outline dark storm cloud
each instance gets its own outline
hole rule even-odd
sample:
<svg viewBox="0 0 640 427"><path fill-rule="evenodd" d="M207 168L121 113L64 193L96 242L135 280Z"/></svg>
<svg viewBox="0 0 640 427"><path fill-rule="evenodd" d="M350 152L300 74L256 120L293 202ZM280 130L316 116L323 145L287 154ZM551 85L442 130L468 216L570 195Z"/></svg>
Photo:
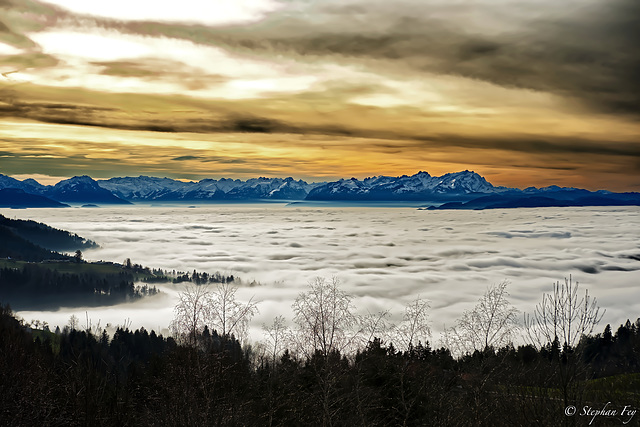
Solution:
<svg viewBox="0 0 640 427"><path fill-rule="evenodd" d="M30 0L12 1L0 0L0 41L16 47L38 51L39 47L27 34L30 32L40 30L54 24L60 20L69 16L69 14L60 8Z"/></svg>
<svg viewBox="0 0 640 427"><path fill-rule="evenodd" d="M175 61L165 59L143 58L142 59L123 61L103 61L91 62L91 64L101 67L100 74L104 75L128 78L138 78L150 80L160 80L178 84L189 90L197 90L209 88L223 84L229 81L229 78L221 75L213 74L208 74L199 69L195 69L187 64Z"/></svg>
<svg viewBox="0 0 640 427"><path fill-rule="evenodd" d="M584 17L580 15L557 19L538 19L516 33L485 35L467 33L442 23L435 24L417 19L402 19L385 34L368 34L356 35L337 33L275 41L274 46L290 44L292 48L303 54L331 54L389 60L423 71L458 75L486 81L503 86L523 88L551 92L577 100L597 109L615 112L640 113L640 56L636 47L640 45L640 1L619 0L607 3L604 11L592 11Z"/></svg>
<svg viewBox="0 0 640 427"><path fill-rule="evenodd" d="M593 108L610 112L640 114L640 55L637 50L640 45L640 2L633 0L619 0L602 4L599 10L588 11L584 16L578 14L569 18L545 21L541 20L535 21L530 29L518 36L486 41L479 40L463 43L452 58L442 66L442 70L488 81L502 85L510 85L555 93L583 102Z"/></svg>
<svg viewBox="0 0 640 427"><path fill-rule="evenodd" d="M172 158L171 160L179 161L192 160L198 160L202 158L198 156L180 156L178 157Z"/></svg>
<svg viewBox="0 0 640 427"><path fill-rule="evenodd" d="M0 117L15 117L31 119L47 123L69 124L89 126L118 127L116 124L105 122L103 118L106 113L117 111L116 109L102 107L71 104L55 103L21 102L16 99L17 94L13 91L9 89L0 91L0 102L4 102L4 105L0 105Z"/></svg>
<svg viewBox="0 0 640 427"><path fill-rule="evenodd" d="M28 68L42 68L56 66L59 62L59 60L53 56L41 53L36 52L30 53L0 57L0 66L8 66L13 67L17 70Z"/></svg>
<svg viewBox="0 0 640 427"><path fill-rule="evenodd" d="M609 140L598 140L576 137L548 136L532 136L525 133L497 137L467 136L440 133L426 134L387 130L370 129L354 126L286 121L245 113L240 114L219 109L210 119L193 117L168 119L160 119L141 116L127 121L120 120L123 111L113 108L62 103L21 102L16 100L20 93L6 89L0 93L0 100L6 103L0 106L0 116L26 118L48 123L82 125L117 129L175 133L180 132L207 133L234 133L319 135L370 139L369 148L389 154L415 149L445 149L450 146L472 149L495 149L503 151L557 156L566 155L626 156L640 159L640 143ZM187 158L177 158L173 160L187 160Z"/></svg>
<svg viewBox="0 0 640 427"><path fill-rule="evenodd" d="M292 127L279 121L265 118L246 116L244 117L239 117L233 118L226 122L225 128L232 132L261 133L268 133L289 132L294 131Z"/></svg>
<svg viewBox="0 0 640 427"><path fill-rule="evenodd" d="M233 165L234 164L244 164L249 163L249 161L242 159L235 159L220 157L209 157L204 159L203 160L204 163L210 163L229 164ZM280 165L274 164L274 166L278 166ZM282 164L286 166L286 163Z"/></svg>
<svg viewBox="0 0 640 427"><path fill-rule="evenodd" d="M470 5L450 6L408 3L392 6L382 3L368 4L366 8L358 5L313 5L308 14L275 15L261 23L250 26L216 29L199 26L184 27L167 24L127 23L110 23L124 31L189 39L197 43L229 46L237 49L274 54L331 57L335 59L381 61L377 66L462 76L485 81L501 86L522 88L553 93L600 111L615 113L640 113L640 55L637 48L640 44L640 3L636 0L614 0L597 4L574 2L565 9L542 4L538 10L519 12L518 5ZM465 15L478 13L487 18L493 14L501 18L508 27L503 31L478 30L465 24ZM575 7L575 12L567 13L570 6Z"/></svg>
<svg viewBox="0 0 640 427"><path fill-rule="evenodd" d="M374 61L376 66L392 70L458 75L499 85L553 93L589 108L610 113L640 113L640 57L637 47L640 43L640 3L636 0L615 0L604 2L572 1L563 6L550 3L519 3L515 4L416 2L408 0L398 3L319 2L309 3L292 2L282 13L274 13L261 22L249 25L216 28L194 25L135 21L129 22L74 15L52 6L35 3L17 4L5 0L0 6L16 11L34 10L46 16L48 25L65 20L82 22L142 35L186 39L202 45L224 46L266 55L284 55L324 57L345 61ZM156 69L150 64L120 62L104 65L103 74L122 76L150 77L172 71ZM0 33L24 37L21 33L0 22ZM254 128L271 131L271 125L258 125ZM192 85L207 84L193 78ZM483 25L473 25L475 16Z"/></svg>
<svg viewBox="0 0 640 427"><path fill-rule="evenodd" d="M227 120L223 121L216 125L209 125L204 127L205 131L224 132L255 133L268 133L311 134L320 135L343 136L360 136L367 135L374 138L374 132L330 124L312 124L283 121L254 115L245 114L239 115L231 114Z"/></svg>
<svg viewBox="0 0 640 427"><path fill-rule="evenodd" d="M157 70L150 69L149 65L139 62L141 61L104 61L102 62L93 62L91 64L103 67L99 74L123 77L147 77L157 75Z"/></svg>
<svg viewBox="0 0 640 427"><path fill-rule="evenodd" d="M171 160L178 161L189 161L194 160L199 161L203 163L209 163L232 164L244 164L249 162L243 159L236 159L224 157L216 156L199 156L187 155L185 156L180 156L172 158Z"/></svg>
<svg viewBox="0 0 640 427"><path fill-rule="evenodd" d="M263 133L267 134L278 133L347 136L365 134L374 137L374 132L346 128L342 126L330 124L322 125L288 122L246 113L225 112L222 108L217 108L210 118L160 119L149 118L141 115L125 120L120 119L124 111L114 108L107 108L95 106L55 103L21 102L21 93L9 87L0 88L0 102L5 104L0 106L0 117L15 117L31 119L47 123L66 124L101 127L125 130L133 130L163 132L228 133Z"/></svg>
<svg viewBox="0 0 640 427"><path fill-rule="evenodd" d="M553 136L533 138L527 135L515 135L504 137L494 137L490 138L480 137L467 137L456 135L439 135L432 137L424 137L416 136L412 138L429 143L439 143L468 148L495 149L536 154L553 154L572 153L578 155L585 154L640 157L640 142L597 141L580 138L557 137Z"/></svg>

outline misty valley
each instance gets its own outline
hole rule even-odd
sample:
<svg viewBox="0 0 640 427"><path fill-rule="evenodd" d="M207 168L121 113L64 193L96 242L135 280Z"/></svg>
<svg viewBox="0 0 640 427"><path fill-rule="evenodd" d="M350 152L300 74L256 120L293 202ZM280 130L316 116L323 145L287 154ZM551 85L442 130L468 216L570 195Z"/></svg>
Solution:
<svg viewBox="0 0 640 427"><path fill-rule="evenodd" d="M622 410L640 380L640 321L633 323L640 310L638 209L634 207L569 207L475 211L430 211L404 207L315 206L272 204L129 206L58 209L1 210L0 285L2 352L17 352L15 358L2 357L2 390L13 398L4 407L16 426L43 420L56 424L133 425L343 425L351 422L366 425L523 425L534 419L541 425L555 425L569 405L598 403L614 386ZM547 315L559 306L581 314L570 319ZM639 422L627 413L625 420Z"/></svg>
<svg viewBox="0 0 640 427"><path fill-rule="evenodd" d="M291 304L307 283L318 277L337 277L362 311L390 310L397 318L405 304L419 295L433 302L431 317L436 334L470 308L488 286L508 280L512 303L522 312L527 312L552 284L571 275L594 295L607 310L603 322L622 323L632 312L640 312L640 290L636 289L639 249L638 210L632 207L585 208L553 208L477 211L421 211L411 208L323 207L287 206L283 204L243 204L239 205L161 206L127 206L96 208L4 210L0 213L11 219L32 220L75 233L97 245L81 248L85 260L116 263L119 268L127 258L141 266L172 272L196 272L232 276L242 284L238 291L238 299L258 301L260 310L251 326L255 337L261 336L260 325L271 321L276 315L290 312ZM134 327L168 328L176 298L176 287L156 283L157 288L163 290L162 305L148 310L142 300L122 308L88 310L91 318L117 324L130 317ZM84 309L36 313L25 312L25 318L41 318L52 324L65 325L71 313L84 316Z"/></svg>

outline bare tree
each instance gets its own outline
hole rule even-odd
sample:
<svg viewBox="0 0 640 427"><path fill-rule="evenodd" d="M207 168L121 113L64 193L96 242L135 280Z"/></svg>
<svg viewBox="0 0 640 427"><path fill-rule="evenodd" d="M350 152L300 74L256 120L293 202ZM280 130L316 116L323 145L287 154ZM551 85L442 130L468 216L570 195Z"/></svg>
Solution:
<svg viewBox="0 0 640 427"><path fill-rule="evenodd" d="M294 322L297 326L295 341L299 350L309 357L313 355L315 351L319 351L326 358L331 352L336 351L344 352L350 350L358 336L359 319L355 312L355 307L351 304L352 297L339 288L339 280L335 277L328 281L324 278L318 277L309 283L309 290L299 294L292 306L294 314Z"/></svg>
<svg viewBox="0 0 640 427"><path fill-rule="evenodd" d="M542 300L536 307L532 315L525 314L524 321L527 338L531 343L540 347L552 343L557 339L564 348L570 349L575 347L583 336L592 333L604 314L605 310L601 312L596 299L589 296L587 289L583 297L578 296L578 281L574 285L571 275L567 281L566 277L563 285L559 282L553 283L553 294L543 294Z"/></svg>
<svg viewBox="0 0 640 427"><path fill-rule="evenodd" d="M592 333L604 314L604 309L601 313L596 299L589 296L587 289L583 297L578 296L578 282L573 283L571 275L562 285L559 281L553 284L553 294L543 294L542 300L536 307L532 315L525 314L524 320L527 339L535 346L550 348L555 368L549 375L557 380L563 393L563 401L565 408L570 402L579 407L578 401L583 393L587 370L579 354L576 350L582 337ZM565 418L565 425L569 424L568 418Z"/></svg>
<svg viewBox="0 0 640 427"><path fill-rule="evenodd" d="M197 337L206 326L215 329L223 336L234 334L237 339L245 339L247 334L249 322L257 312L256 303L251 300L245 304L236 300L235 295L237 288L228 283L221 283L212 288L208 285L189 285L179 295L179 302L174 308L174 318L169 327L176 336L189 337L189 341L195 344Z"/></svg>
<svg viewBox="0 0 640 427"><path fill-rule="evenodd" d="M465 311L454 327L445 330L444 339L446 345L454 354L461 355L474 352L475 350L482 351L489 348L499 348L512 342L518 329L517 318L518 310L509 303L507 287L509 282L505 280L498 284L489 287L472 310Z"/></svg>
<svg viewBox="0 0 640 427"><path fill-rule="evenodd" d="M294 314L295 332L292 336L292 342L298 352L302 353L312 364L319 387L314 397L320 402L322 410L322 425L331 426L336 420L337 408L341 403L335 396L334 392L339 381L340 371L335 364L337 352L344 354L350 352L358 343L360 321L351 302L352 297L339 288L339 280L334 277L329 281L323 278L319 277L309 283L309 290L299 294L292 306Z"/></svg>
<svg viewBox="0 0 640 427"><path fill-rule="evenodd" d="M407 350L421 342L426 343L431 335L428 316L429 316L430 302L418 296L418 297L406 306L402 322L392 329L392 336L399 349Z"/></svg>
<svg viewBox="0 0 640 427"><path fill-rule="evenodd" d="M389 326L388 319L390 315L389 311L385 310L377 313L373 313L369 312L365 315L360 317L360 328L359 332L360 338L360 345L365 346L376 338L378 338L384 341L389 338Z"/></svg>
<svg viewBox="0 0 640 427"><path fill-rule="evenodd" d="M211 316L211 308L210 306L211 294L207 286L187 285L184 291L180 292L178 296L179 300L174 309L174 317L170 325L170 329L173 334L184 339L186 337L188 341L195 345L198 336L207 324Z"/></svg>
<svg viewBox="0 0 640 427"><path fill-rule="evenodd" d="M463 312L462 317L456 321L455 326L445 330L443 338L444 344L453 354L459 357L476 352L492 352L496 349L512 344L518 329L517 318L518 310L509 303L507 287L509 282L505 280L498 284L494 284L488 287L473 309ZM487 399L487 389L493 382L494 375L499 371L502 363L492 363L493 358L480 358L477 362L475 374L468 383L468 408L474 419L474 423L479 425L488 422ZM499 353L498 357L506 358L508 352Z"/></svg>
<svg viewBox="0 0 640 427"><path fill-rule="evenodd" d="M288 337L289 329L283 316L277 316L270 325L263 324L263 328L265 339L265 346L272 364L272 370L277 366L277 359L286 348Z"/></svg>
<svg viewBox="0 0 640 427"><path fill-rule="evenodd" d="M69 319L67 325L69 330L73 331L74 330L78 330L79 328L79 321L78 317L74 314L72 314Z"/></svg>
<svg viewBox="0 0 640 427"><path fill-rule="evenodd" d="M221 283L216 285L211 292L210 305L209 311L210 321L209 326L215 329L224 336L233 334L238 340L245 340L247 337L249 322L258 311L256 304L252 299L245 303L237 301L235 295L238 288L230 283Z"/></svg>

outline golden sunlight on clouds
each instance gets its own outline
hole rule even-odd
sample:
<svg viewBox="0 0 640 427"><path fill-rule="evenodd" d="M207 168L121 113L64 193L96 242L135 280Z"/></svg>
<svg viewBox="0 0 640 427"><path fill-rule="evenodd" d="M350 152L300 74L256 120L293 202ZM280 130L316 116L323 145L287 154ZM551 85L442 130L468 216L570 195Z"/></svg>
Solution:
<svg viewBox="0 0 640 427"><path fill-rule="evenodd" d="M480 149L452 146L435 142L394 141L370 138L347 137L305 136L290 134L250 134L218 133L213 135L188 133L164 133L102 129L99 138L93 138L94 129L89 127L33 124L29 122L13 122L10 126L13 130L0 143L0 152L11 157L11 168L4 168L5 173L65 176L66 171L90 168L91 175L97 178L108 178L115 174L163 176L195 180L211 177L249 178L257 176L290 176L310 180L328 180L354 176L361 178L378 174L397 175L398 170L414 173L420 170L427 170L436 175L470 167L485 176L496 185L515 185L523 187L531 185L533 180L547 184L567 184L577 179L587 188L596 188L616 171L603 168L594 171L589 165L596 159L615 161L616 155L586 154L572 160L570 155L561 155L554 159L544 155L533 156L506 148ZM622 163L617 167L633 167L623 161L624 157L617 157ZM578 179L589 170L589 179ZM509 167L495 167L496 161Z"/></svg>
<svg viewBox="0 0 640 427"><path fill-rule="evenodd" d="M399 3L325 0L280 2L273 0L167 2L144 0L102 2L65 0L23 2L6 0L0 3L0 114L1 173L67 176L90 174L99 177L146 174L185 178L275 176L291 175L307 179L400 175L427 169L432 175L473 168L495 184L524 186L558 184L633 190L640 188L640 103L632 27L628 21L631 0L618 0L607 8L589 0L571 0L584 14L568 14L554 2L543 0L534 11L504 2L460 2L403 0Z"/></svg>
<svg viewBox="0 0 640 427"><path fill-rule="evenodd" d="M71 178L67 176L51 176L40 174L15 174L11 176L15 179L21 180L30 179L28 178L34 179L43 185L54 185L60 181L66 179Z"/></svg>
<svg viewBox="0 0 640 427"><path fill-rule="evenodd" d="M30 36L41 46L45 54L56 56L62 61L57 67L31 71L31 81L41 84L70 87L82 87L112 92L159 93L184 93L203 98L244 98L259 95L264 92L299 91L307 89L317 78L312 75L300 75L300 69L296 72L293 65L287 67L270 61L233 55L219 48L197 45L189 41L167 38L153 38L142 36L123 35L116 32L97 29L86 31L77 30L71 31L54 31L37 33ZM113 67L118 67L121 71L115 73ZM147 71L136 76L136 71Z"/></svg>

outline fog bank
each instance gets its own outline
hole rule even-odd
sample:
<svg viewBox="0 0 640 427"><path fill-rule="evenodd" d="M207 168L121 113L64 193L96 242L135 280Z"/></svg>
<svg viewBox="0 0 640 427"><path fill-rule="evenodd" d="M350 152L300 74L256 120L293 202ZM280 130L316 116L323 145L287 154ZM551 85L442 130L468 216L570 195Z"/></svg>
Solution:
<svg viewBox="0 0 640 427"><path fill-rule="evenodd" d="M419 296L431 300L431 318L435 342L445 325L451 326L463 311L472 307L488 286L509 279L510 300L520 311L532 311L544 292L550 292L553 283L571 275L607 310L599 330L609 323L616 327L628 318L634 319L640 315L640 289L637 285L640 253L639 208L553 208L476 211L419 211L413 208L315 207L270 205L209 205L190 208L183 206L154 207L142 206L90 209L32 209L21 211L0 210L5 216L36 220L74 232L99 243L102 247L84 252L85 259L121 262L126 258L143 265L171 270L219 272L239 276L243 284L237 295L242 300L258 300L260 312L252 321L252 337L261 338L260 326L280 313L291 319L291 304L309 281L318 276L339 278L344 289L355 296L354 303L362 312L389 309L396 320L400 318L404 304ZM131 327L161 330L170 324L177 286L163 286L164 295L133 303L113 307L18 313L27 320L38 319L63 327L71 314L77 314L83 327L88 316L94 324L122 324L129 318Z"/></svg>

